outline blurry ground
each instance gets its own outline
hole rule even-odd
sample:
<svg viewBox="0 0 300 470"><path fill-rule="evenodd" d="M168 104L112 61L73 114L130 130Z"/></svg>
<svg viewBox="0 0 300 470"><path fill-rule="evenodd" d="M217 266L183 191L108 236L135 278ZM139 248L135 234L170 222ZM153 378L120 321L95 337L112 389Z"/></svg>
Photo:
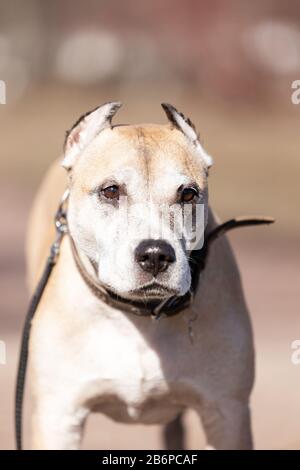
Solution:
<svg viewBox="0 0 300 470"><path fill-rule="evenodd" d="M254 437L257 448L300 448L300 367L291 363L291 341L300 338L299 296L300 276L300 261L299 238L300 231L299 204L299 109L260 109L250 105L243 111L210 102L169 89L167 96L154 91L146 95L139 91L123 90L111 96L108 90L104 96L92 89L81 94L76 89L54 88L32 92L21 104L11 108L7 105L0 108L1 149L0 209L1 217L0 250L0 273L1 297L0 339L7 344L7 366L0 365L0 449L13 448L13 390L19 339L27 302L24 277L23 244L28 211L36 186L48 163L56 157L60 151L64 132L81 113L104 101L123 98L124 108L116 118L115 122L164 122L165 118L158 104L162 101L170 101L186 112L196 123L207 149L216 159L210 183L212 203L222 218L240 214L269 214L277 217L276 227L245 229L231 235L241 270L255 333L257 360L257 376L252 401ZM100 416L92 416L88 424L84 448L160 448L159 427L126 426L115 424ZM193 414L187 414L188 446L196 449L204 444L197 417Z"/></svg>

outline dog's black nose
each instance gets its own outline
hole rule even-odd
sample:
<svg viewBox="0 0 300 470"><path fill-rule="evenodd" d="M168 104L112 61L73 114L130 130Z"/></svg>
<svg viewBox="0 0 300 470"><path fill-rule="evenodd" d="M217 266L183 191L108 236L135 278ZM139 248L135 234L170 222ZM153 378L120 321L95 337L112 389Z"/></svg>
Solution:
<svg viewBox="0 0 300 470"><path fill-rule="evenodd" d="M144 271L149 272L153 274L153 276L157 276L159 272L162 272L168 269L169 265L176 260L175 252L171 245L163 240L159 240L149 239L143 241L139 244L135 250L135 259L139 264Z"/></svg>

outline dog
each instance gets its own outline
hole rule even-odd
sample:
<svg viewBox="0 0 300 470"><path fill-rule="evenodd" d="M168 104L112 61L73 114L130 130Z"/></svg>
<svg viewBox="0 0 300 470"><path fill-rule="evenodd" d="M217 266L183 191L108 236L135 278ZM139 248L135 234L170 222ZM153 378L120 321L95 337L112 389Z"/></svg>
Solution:
<svg viewBox="0 0 300 470"><path fill-rule="evenodd" d="M156 207L166 204L201 204L205 231L213 229L218 222L208 204L208 172L213 160L204 149L192 122L170 105L163 104L169 122L165 125L112 125L112 119L121 104L114 102L105 104L81 117L67 134L62 165L54 163L39 190L31 212L27 242L28 277L31 290L36 285L55 235L53 217L65 188L69 186L68 228L82 264L91 277L122 302L117 306L96 295L82 276L74 258L69 236L63 238L59 257L33 321L29 352L34 410L32 420L32 449L79 449L85 422L90 412L100 412L120 423L163 424L166 449L182 449L184 445L182 414L187 409L196 410L204 430L208 449L252 449L252 439L249 400L254 378L254 354L252 330L235 259L226 236L218 239L211 249L192 303L180 313L155 321L148 315L139 315L121 307L135 302L155 304L173 296L182 297L190 290L192 279L189 261L190 249L184 239L172 236L171 230L161 239L154 220L143 210L131 215L131 207L139 204L143 207L150 202ZM120 200L126 198L133 227L155 229L150 237L138 231L132 237L120 229Z"/></svg>

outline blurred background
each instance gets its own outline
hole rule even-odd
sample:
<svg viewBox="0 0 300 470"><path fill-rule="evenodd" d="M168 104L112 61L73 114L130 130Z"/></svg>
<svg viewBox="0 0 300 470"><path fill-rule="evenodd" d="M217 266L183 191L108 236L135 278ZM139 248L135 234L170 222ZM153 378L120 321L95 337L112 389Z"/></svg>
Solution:
<svg viewBox="0 0 300 470"><path fill-rule="evenodd" d="M151 122L163 123L167 121L159 103L169 101L192 119L199 131L206 149L216 159L210 178L210 197L212 205L221 218L247 214L274 215L277 224L267 228L249 228L230 235L238 258L254 328L257 354L257 377L252 400L254 439L257 448L300 449L300 367L291 362L291 342L300 338L300 291L299 144L300 107L291 103L292 82L300 78L300 3L296 0L285 2L278 0L188 0L141 1L101 0L69 0L45 2L38 0L0 0L0 79L6 84L6 104L0 104L0 208L1 212L0 257L1 300L0 340L5 341L7 350L7 365L0 365L0 449L13 448L13 392L20 335L28 300L25 281L24 245L27 219L34 194L49 164L61 154L65 132L81 114L106 101L121 100L124 105L114 121L126 123ZM92 416L88 423L84 447L95 449L161 448L160 428L118 425L101 416ZM199 448L205 443L197 416L190 412L186 416L189 448Z"/></svg>

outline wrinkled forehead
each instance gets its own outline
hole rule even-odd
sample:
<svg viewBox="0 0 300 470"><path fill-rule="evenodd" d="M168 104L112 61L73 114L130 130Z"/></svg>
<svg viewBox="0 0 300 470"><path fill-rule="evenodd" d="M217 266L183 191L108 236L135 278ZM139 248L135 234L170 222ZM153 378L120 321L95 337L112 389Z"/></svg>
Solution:
<svg viewBox="0 0 300 470"><path fill-rule="evenodd" d="M91 143L80 158L74 169L74 176L78 178L82 186L88 190L104 182L115 182L121 184L139 186L144 189L158 192L164 190L195 182L203 189L205 185L205 173L202 162L193 152L182 133L169 125L165 126L147 124L136 126L117 126L102 131Z"/></svg>

